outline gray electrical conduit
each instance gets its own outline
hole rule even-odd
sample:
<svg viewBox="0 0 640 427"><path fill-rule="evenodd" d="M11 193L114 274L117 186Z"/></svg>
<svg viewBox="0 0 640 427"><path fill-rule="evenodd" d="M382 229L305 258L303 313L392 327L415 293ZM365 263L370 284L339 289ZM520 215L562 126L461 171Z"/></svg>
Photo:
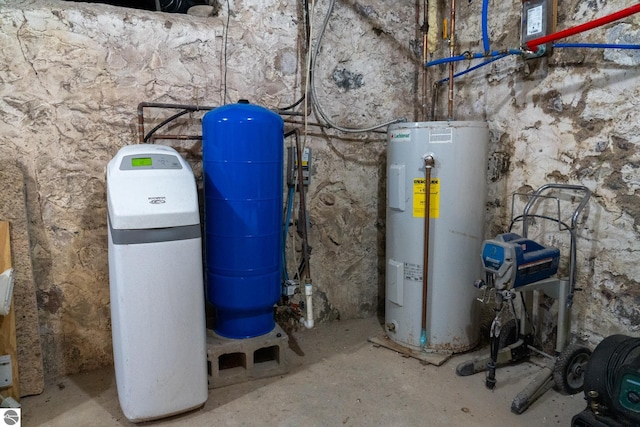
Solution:
<svg viewBox="0 0 640 427"><path fill-rule="evenodd" d="M331 0L328 10L325 17L313 52L310 79L311 92L313 103L319 114L329 126L345 133L356 133L367 132L396 123L405 122L407 118L400 118L391 120L387 122L365 128L348 128L337 125L329 119L320 105L316 91L315 84L315 69L317 62L317 58L319 50L327 25L335 4L335 0Z"/></svg>

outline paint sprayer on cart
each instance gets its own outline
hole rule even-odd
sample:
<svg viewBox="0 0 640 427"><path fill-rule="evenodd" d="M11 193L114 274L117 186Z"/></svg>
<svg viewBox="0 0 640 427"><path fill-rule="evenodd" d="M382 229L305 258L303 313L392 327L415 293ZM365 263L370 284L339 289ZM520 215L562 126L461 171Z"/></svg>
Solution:
<svg viewBox="0 0 640 427"><path fill-rule="evenodd" d="M528 200L521 215L512 219L509 232L484 242L482 248L482 262L486 278L476 281L475 286L483 291L481 301L485 303L494 302L495 317L490 327L490 356L464 362L456 367L457 375L466 376L483 371L487 372L485 384L491 390L496 386L496 367L519 361L535 353L543 356L549 361L538 375L512 401L511 411L520 415L538 398L554 385L563 394L576 394L582 390L585 370L591 353L588 348L574 344L568 345L571 306L575 289L576 271L576 226L580 215L589 200L591 192L585 186L557 184L546 184L531 194L513 194L512 211L516 196L525 196ZM557 222L560 231L568 231L570 235L568 278L557 277L561 254L558 248L545 246L527 237L529 224L536 219ZM537 317L537 302L539 291L558 301L557 332L555 347L556 357L545 353L540 348L534 327ZM568 225L561 218L560 200L571 200L575 206ZM536 213L550 204L556 209L555 216ZM514 301L520 294L523 312L518 319ZM516 222L522 222L522 236L510 231ZM529 314L525 294L532 309ZM505 322L506 312L510 318Z"/></svg>

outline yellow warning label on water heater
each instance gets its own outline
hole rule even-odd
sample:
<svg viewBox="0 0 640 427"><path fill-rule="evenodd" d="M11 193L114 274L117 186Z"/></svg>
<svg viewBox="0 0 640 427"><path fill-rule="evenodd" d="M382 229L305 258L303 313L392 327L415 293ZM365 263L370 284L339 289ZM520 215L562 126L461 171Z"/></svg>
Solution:
<svg viewBox="0 0 640 427"><path fill-rule="evenodd" d="M425 210L426 178L414 178L413 183L413 216L416 217L424 218L425 214ZM440 178L432 178L430 181L430 195L429 218L439 218L440 208Z"/></svg>

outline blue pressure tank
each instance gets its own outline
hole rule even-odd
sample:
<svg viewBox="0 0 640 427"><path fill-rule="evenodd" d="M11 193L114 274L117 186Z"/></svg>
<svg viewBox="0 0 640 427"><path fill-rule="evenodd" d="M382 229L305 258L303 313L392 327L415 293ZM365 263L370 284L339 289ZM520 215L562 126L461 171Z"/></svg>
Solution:
<svg viewBox="0 0 640 427"><path fill-rule="evenodd" d="M214 109L203 116L203 162L205 209L204 214L207 300L215 309L215 332L227 338L249 338L269 333L275 326L273 307L279 298L281 286L282 218L283 202L283 139L284 123L280 116L262 107L241 101Z"/></svg>

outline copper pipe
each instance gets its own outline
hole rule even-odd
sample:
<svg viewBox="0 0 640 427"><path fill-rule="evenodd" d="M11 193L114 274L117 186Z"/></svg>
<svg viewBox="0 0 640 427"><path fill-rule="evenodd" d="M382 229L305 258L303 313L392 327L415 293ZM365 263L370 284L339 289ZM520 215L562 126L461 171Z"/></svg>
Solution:
<svg viewBox="0 0 640 427"><path fill-rule="evenodd" d="M155 132L168 123L181 116L189 112L202 111L209 111L218 107L212 106L202 106L186 104L152 103L154 102L142 102L138 104L137 114L138 116L138 125L139 143L144 143L154 139L198 139L193 137L185 138L167 138L164 134L162 138L158 136L154 137ZM149 135L145 135L144 126L144 108L178 109L183 110L183 111L172 116L164 121L149 132ZM304 113L296 112L292 112L277 110L275 112L280 115L289 116L302 116Z"/></svg>
<svg viewBox="0 0 640 427"><path fill-rule="evenodd" d="M155 108L174 109L178 109L190 111L208 111L217 108L212 106L202 106L186 104L155 103L153 102L142 102L138 104L137 112L138 118L138 123L139 143L145 143L145 137L147 137L144 132L144 108Z"/></svg>
<svg viewBox="0 0 640 427"><path fill-rule="evenodd" d="M306 125L319 127L325 129L335 129L331 126L326 124L314 122L307 122ZM284 119L284 123L291 124L303 126L305 125L305 123L300 121L288 119ZM387 131L383 130L382 130L373 130L368 133L381 134L387 135ZM343 139L345 138L341 138L339 139Z"/></svg>
<svg viewBox="0 0 640 427"><path fill-rule="evenodd" d="M191 111L187 110L183 110L179 112L164 120L147 133L149 135L145 135L143 139L143 142L147 142L158 130L167 124L180 117L183 115L187 114Z"/></svg>
<svg viewBox="0 0 640 427"><path fill-rule="evenodd" d="M144 122L143 111L141 107L139 105L137 113L138 119L138 127L139 143L144 143Z"/></svg>
<svg viewBox="0 0 640 427"><path fill-rule="evenodd" d="M152 134L147 140L147 142L152 142L156 140L202 140L202 135L171 134ZM322 128L330 128L330 126L319 123L312 122L307 124L310 126L316 126ZM284 123L298 125L302 126L304 123L296 121L284 119ZM375 131L374 133L386 134L386 132L380 131Z"/></svg>
<svg viewBox="0 0 640 427"><path fill-rule="evenodd" d="M439 86L438 82L435 82L432 87L432 96L431 103L430 120L432 121L436 121L436 110L435 108L437 104L438 100L438 92Z"/></svg>
<svg viewBox="0 0 640 427"><path fill-rule="evenodd" d="M430 204L430 196L431 170L435 163L434 157L431 155L424 155L425 177L425 202L424 231L423 254L423 283L422 306L422 333L425 334L425 341L426 339L427 305L428 293L428 274L429 270L428 263L429 258ZM427 341L420 343L424 347Z"/></svg>
<svg viewBox="0 0 640 427"><path fill-rule="evenodd" d="M448 120L453 120L453 108L454 86L454 62L449 63L449 79L448 102ZM456 4L455 0L451 0L450 22L449 49L450 57L454 57L455 45L455 10Z"/></svg>

